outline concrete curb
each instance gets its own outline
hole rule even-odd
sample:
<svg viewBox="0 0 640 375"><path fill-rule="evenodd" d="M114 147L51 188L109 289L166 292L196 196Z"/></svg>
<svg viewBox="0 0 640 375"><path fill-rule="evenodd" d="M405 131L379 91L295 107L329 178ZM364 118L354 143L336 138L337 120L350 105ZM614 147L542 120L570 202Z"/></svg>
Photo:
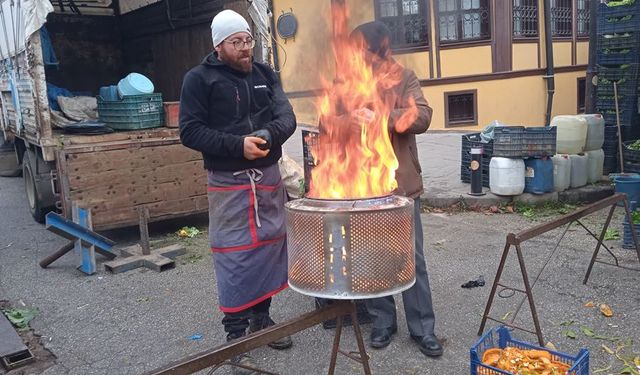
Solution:
<svg viewBox="0 0 640 375"><path fill-rule="evenodd" d="M515 197L498 196L488 192L482 196L473 196L466 193L451 192L447 193L437 193L426 191L421 197L424 204L431 207L444 208L460 203L470 207L481 207L485 208L507 204L513 202L534 205L540 205L549 202L582 203L592 203L607 197L614 193L614 186L608 183L601 183L568 190L561 192L556 192L539 195L525 193Z"/></svg>

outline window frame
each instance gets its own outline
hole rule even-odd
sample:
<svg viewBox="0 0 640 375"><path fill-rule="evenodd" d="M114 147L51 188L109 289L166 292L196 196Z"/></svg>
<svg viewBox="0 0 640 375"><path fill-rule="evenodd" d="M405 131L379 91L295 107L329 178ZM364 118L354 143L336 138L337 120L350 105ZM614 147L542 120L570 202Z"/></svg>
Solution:
<svg viewBox="0 0 640 375"><path fill-rule="evenodd" d="M586 107L586 76L584 77L577 77L577 92L576 90L577 98L577 114L581 114L585 113ZM580 105L581 92L582 90L582 108ZM582 89L581 91L581 85L583 86Z"/></svg>
<svg viewBox="0 0 640 375"><path fill-rule="evenodd" d="M436 23L437 33L436 43L443 48L450 46L471 45L478 45L491 44L493 39L492 14L492 0L477 0L482 3L486 4L487 22L486 20L487 35L483 37L466 39L459 38L455 40L441 40L442 32L440 28L440 17L441 13L440 9L439 0L434 0L434 15L435 13L434 22ZM466 10L461 10L460 7L462 0L455 0L458 7L455 11L447 11L444 13L464 14ZM456 23L457 32L462 34L461 22ZM469 12L474 11L471 9L466 11ZM481 29L482 27L482 20L481 22Z"/></svg>
<svg viewBox="0 0 640 375"><path fill-rule="evenodd" d="M469 90L451 91L444 92L445 123L445 128L463 127L473 125L478 125L478 100L477 89L467 89ZM450 121L449 115L450 117L449 98L452 96L467 95L471 93L473 100L473 118L469 120Z"/></svg>
<svg viewBox="0 0 640 375"><path fill-rule="evenodd" d="M430 6L430 0L417 0L419 8L418 14L420 18L425 20L427 33L424 41L416 43L394 44L392 40L391 49L396 53L416 52L429 50L430 46L431 33ZM382 22L389 26L384 20L386 18L393 18L402 19L406 17L410 17L412 15L399 15L391 17L381 17L380 0L374 0L373 3L375 20ZM401 10L402 0L395 0L399 13Z"/></svg>
<svg viewBox="0 0 640 375"><path fill-rule="evenodd" d="M516 5L513 3L517 0L511 0L511 18L512 36L512 40L515 42L537 41L540 37L540 17L539 0L519 0L522 2L528 1L533 3L533 5L521 5L518 7L531 7L535 6L535 16L536 30L535 35L515 35L515 13Z"/></svg>

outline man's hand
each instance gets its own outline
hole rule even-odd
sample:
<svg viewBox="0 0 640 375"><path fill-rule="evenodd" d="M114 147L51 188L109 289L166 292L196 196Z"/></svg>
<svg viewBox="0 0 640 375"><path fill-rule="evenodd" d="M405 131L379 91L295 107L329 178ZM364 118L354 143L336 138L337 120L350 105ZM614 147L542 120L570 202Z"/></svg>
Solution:
<svg viewBox="0 0 640 375"><path fill-rule="evenodd" d="M249 160L253 160L265 157L269 154L269 150L261 150L258 145L263 145L267 143L264 139L252 136L246 136L243 141L244 142L243 149L244 157Z"/></svg>
<svg viewBox="0 0 640 375"><path fill-rule="evenodd" d="M358 136L362 133L362 129L370 127L375 118L375 113L367 108L361 108L352 112L349 117L349 127L350 132Z"/></svg>

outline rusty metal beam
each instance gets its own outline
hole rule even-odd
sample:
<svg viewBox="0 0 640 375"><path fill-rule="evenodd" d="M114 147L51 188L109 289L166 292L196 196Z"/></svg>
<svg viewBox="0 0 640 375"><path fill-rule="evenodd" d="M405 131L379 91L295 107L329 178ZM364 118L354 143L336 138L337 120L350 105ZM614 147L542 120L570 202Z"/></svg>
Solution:
<svg viewBox="0 0 640 375"><path fill-rule="evenodd" d="M626 201L626 195L622 193L616 193L616 194L589 205L570 213L560 217L552 221L535 226L515 234L511 233L506 237L511 245L518 245L525 241L574 221L595 212L621 201Z"/></svg>
<svg viewBox="0 0 640 375"><path fill-rule="evenodd" d="M351 301L344 300L335 302L312 312L306 313L292 320L278 324L209 350L189 356L163 367L147 373L146 375L174 375L191 374L204 369L221 364L238 355L266 345L278 339L289 336L321 323L328 319L339 318L345 315L352 315L356 336L360 336L358 342L360 351L365 350L360 333L356 318L355 304ZM365 353L364 358L361 357L365 373L369 374L368 358ZM340 331L336 331L337 336Z"/></svg>

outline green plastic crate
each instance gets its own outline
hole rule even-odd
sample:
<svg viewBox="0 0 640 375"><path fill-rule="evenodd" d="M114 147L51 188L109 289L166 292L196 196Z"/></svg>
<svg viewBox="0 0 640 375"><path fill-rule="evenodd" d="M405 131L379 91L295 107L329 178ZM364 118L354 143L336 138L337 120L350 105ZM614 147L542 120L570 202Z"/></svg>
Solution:
<svg viewBox="0 0 640 375"><path fill-rule="evenodd" d="M160 127L164 125L164 111L163 107L162 94L158 93L144 95L126 96L117 101L107 101L98 96L98 113L99 119L113 129L122 130L133 130Z"/></svg>

